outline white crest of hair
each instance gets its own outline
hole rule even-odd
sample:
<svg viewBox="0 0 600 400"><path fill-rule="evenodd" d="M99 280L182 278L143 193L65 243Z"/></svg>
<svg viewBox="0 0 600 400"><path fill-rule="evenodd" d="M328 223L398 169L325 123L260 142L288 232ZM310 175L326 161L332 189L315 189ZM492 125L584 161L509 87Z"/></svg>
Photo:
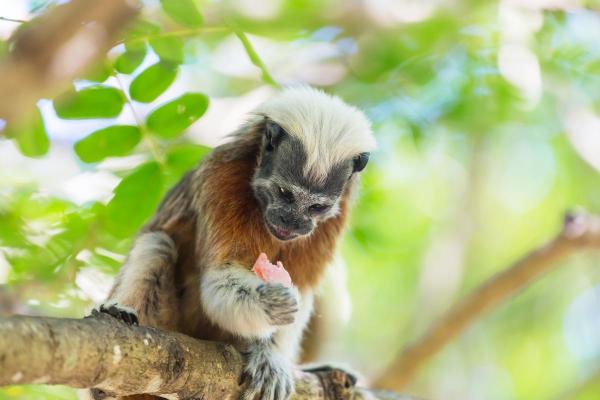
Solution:
<svg viewBox="0 0 600 400"><path fill-rule="evenodd" d="M285 89L279 94L268 100L255 110L254 114L265 116L277 123L290 135L299 139L305 148L307 159L304 174L322 183L332 167L361 153L371 151L376 148L376 142L372 132L370 123L363 113L356 108L347 104L339 98L308 86L299 86Z"/></svg>

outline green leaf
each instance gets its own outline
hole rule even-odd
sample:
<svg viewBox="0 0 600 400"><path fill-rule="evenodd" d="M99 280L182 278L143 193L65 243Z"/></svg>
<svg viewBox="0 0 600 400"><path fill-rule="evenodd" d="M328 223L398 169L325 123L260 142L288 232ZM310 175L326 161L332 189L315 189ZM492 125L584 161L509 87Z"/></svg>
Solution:
<svg viewBox="0 0 600 400"><path fill-rule="evenodd" d="M82 161L89 163L100 161L107 157L114 156L123 156L129 154L141 140L141 134L140 130L137 126L123 125L115 125L95 131L83 139L77 142L74 147L76 153Z"/></svg>
<svg viewBox="0 0 600 400"><path fill-rule="evenodd" d="M22 154L31 157L39 157L45 155L49 148L50 143L46 131L40 111L36 108L28 120L22 122L17 124L8 124L5 130L6 136L14 138L16 140L18 147Z"/></svg>
<svg viewBox="0 0 600 400"><path fill-rule="evenodd" d="M182 39L178 37L163 37L159 38L155 38L150 40L150 44L161 60L173 62L177 64L181 64L184 59L184 43Z"/></svg>
<svg viewBox="0 0 600 400"><path fill-rule="evenodd" d="M149 67L141 73L131 82L129 90L131 98L137 101L145 103L153 101L167 89L175 79L177 74L177 66L170 63L160 62Z"/></svg>
<svg viewBox="0 0 600 400"><path fill-rule="evenodd" d="M139 167L121 181L114 191L114 196L107 205L105 223L108 230L117 237L126 237L133 234L145 223L155 210L159 203L163 192L163 179L159 165L155 162L149 162Z"/></svg>
<svg viewBox="0 0 600 400"><path fill-rule="evenodd" d="M197 27L201 26L203 22L203 18L193 0L161 0L161 3L164 10L173 20L183 25L191 27Z"/></svg>
<svg viewBox="0 0 600 400"><path fill-rule="evenodd" d="M114 63L114 68L119 72L125 74L130 74L134 72L141 64L145 58L147 51L144 41L139 43L125 44L126 49L125 52L118 56Z"/></svg>
<svg viewBox="0 0 600 400"><path fill-rule="evenodd" d="M120 113L125 102L125 98L122 92L116 88L103 86L88 87L77 92L73 91L63 94L52 101L57 114L60 118L67 119L83 119L106 118L117 117Z"/></svg>
<svg viewBox="0 0 600 400"><path fill-rule="evenodd" d="M166 139L177 137L188 127L202 116L205 112L208 106L208 97L199 93L187 93L153 111L147 118L147 125L156 135Z"/></svg>

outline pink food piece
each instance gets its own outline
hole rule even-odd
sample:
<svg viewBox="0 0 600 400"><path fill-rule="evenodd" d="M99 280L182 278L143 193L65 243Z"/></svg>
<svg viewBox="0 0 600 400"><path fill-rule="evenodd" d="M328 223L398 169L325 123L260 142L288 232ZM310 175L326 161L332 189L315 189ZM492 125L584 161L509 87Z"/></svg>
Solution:
<svg viewBox="0 0 600 400"><path fill-rule="evenodd" d="M277 261L276 265L272 264L265 253L261 253L253 266L252 271L262 280L268 283L278 283L290 288L292 284L290 275L285 269L280 261Z"/></svg>

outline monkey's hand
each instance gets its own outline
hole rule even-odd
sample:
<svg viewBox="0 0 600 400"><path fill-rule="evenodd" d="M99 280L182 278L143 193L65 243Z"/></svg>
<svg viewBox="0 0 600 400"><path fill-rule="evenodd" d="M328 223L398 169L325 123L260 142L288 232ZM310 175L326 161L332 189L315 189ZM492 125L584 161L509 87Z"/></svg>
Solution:
<svg viewBox="0 0 600 400"><path fill-rule="evenodd" d="M216 324L227 331L248 339L266 338L272 336L281 326L293 323L298 307L299 292L295 287L287 288L280 284L264 283L253 273L246 268L234 265L226 265L221 267L208 268L204 273L201 280L201 299L204 310L209 318Z"/></svg>
<svg viewBox="0 0 600 400"><path fill-rule="evenodd" d="M131 308L120 305L115 302L107 302L102 304L98 307L93 309L90 316L95 316L100 313L104 313L110 315L115 318L129 325L138 325L139 321L136 311Z"/></svg>
<svg viewBox="0 0 600 400"><path fill-rule="evenodd" d="M287 400L294 390L293 369L291 363L284 357L275 351L272 347L273 345L270 339L264 339L252 343L245 354L245 365L242 377L242 382L248 385L241 397L242 400Z"/></svg>
<svg viewBox="0 0 600 400"><path fill-rule="evenodd" d="M298 311L298 294L297 289L288 287L281 284L276 284L266 283L257 287L258 298L263 309L270 321L272 325L287 325L294 322L296 312Z"/></svg>

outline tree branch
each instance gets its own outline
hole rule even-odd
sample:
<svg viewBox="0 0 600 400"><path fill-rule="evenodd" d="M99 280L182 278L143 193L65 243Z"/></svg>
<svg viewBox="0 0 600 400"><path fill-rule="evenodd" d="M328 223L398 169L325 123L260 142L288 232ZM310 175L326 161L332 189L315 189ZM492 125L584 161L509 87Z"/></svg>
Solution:
<svg viewBox="0 0 600 400"><path fill-rule="evenodd" d="M197 340L179 333L167 332L148 327L128 326L107 315L101 314L95 317L82 319L64 319L17 316L0 319L0 385L25 384L62 384L77 388L95 387L109 393L123 396L140 393L163 395L170 394L172 398L237 398L242 388L238 384L243 362L242 356L231 345ZM310 399L327 400L357 399L409 400L392 392L372 391L354 386L346 374L339 370L328 372L308 373L297 371L295 400Z"/></svg>
<svg viewBox="0 0 600 400"><path fill-rule="evenodd" d="M9 120L18 120L31 110L38 99L46 97L53 97L83 73L114 44L117 35L136 13L136 0L105 0L101 1L73 0L53 9L48 13L20 27L12 39L13 47L9 56L0 66L0 117Z"/></svg>
<svg viewBox="0 0 600 400"><path fill-rule="evenodd" d="M540 248L529 253L506 270L493 277L448 311L429 331L424 337L404 349L384 374L377 379L374 386L395 390L400 390L406 386L420 368L449 342L464 331L471 323L519 290L523 288L557 265L558 261L575 252L591 248L600 248L600 217L588 215L584 213L569 213L565 217L561 232L552 240Z"/></svg>

